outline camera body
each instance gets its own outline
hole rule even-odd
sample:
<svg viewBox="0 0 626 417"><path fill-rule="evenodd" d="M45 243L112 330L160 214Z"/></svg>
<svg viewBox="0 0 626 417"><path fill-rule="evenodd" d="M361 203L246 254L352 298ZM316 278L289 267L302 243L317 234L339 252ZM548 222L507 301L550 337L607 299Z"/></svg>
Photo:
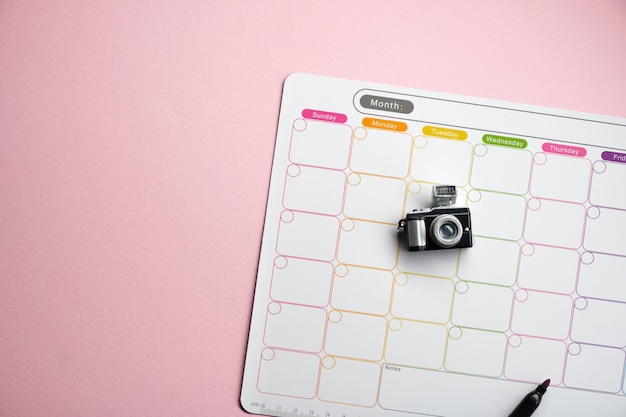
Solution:
<svg viewBox="0 0 626 417"><path fill-rule="evenodd" d="M404 229L405 240L408 251L418 251L442 249L472 247L471 221L469 208L465 207L436 207L427 209L418 210L407 214L406 218L400 221L399 227Z"/></svg>
<svg viewBox="0 0 626 417"><path fill-rule="evenodd" d="M406 246L409 251L419 251L443 249L468 248L473 245L470 210L466 207L454 207L450 205L456 202L456 186L434 186L433 191L433 203L438 206L431 208L419 209L409 213L398 224L398 232L404 232Z"/></svg>

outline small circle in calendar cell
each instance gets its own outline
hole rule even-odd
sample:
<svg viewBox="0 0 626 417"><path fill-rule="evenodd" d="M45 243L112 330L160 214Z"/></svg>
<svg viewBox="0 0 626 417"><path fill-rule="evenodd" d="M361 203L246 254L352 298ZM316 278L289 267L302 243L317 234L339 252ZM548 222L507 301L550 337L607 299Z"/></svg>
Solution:
<svg viewBox="0 0 626 417"><path fill-rule="evenodd" d="M281 306L281 304L277 302L272 302L268 305L267 309L270 314L275 315L280 313L282 309Z"/></svg>
<svg viewBox="0 0 626 417"><path fill-rule="evenodd" d="M603 161L597 161L593 163L593 171L596 173L604 173L606 169L606 163Z"/></svg>
<svg viewBox="0 0 626 417"><path fill-rule="evenodd" d="M300 132L300 131L304 131L307 127L307 123L306 120L299 118L300 119L296 119L293 124L293 129Z"/></svg>
<svg viewBox="0 0 626 417"><path fill-rule="evenodd" d="M515 291L515 299L520 302L525 302L528 298L529 295L527 290L522 289Z"/></svg>
<svg viewBox="0 0 626 417"><path fill-rule="evenodd" d="M521 251L524 256L531 256L534 254L535 250L535 249L534 245L527 243L522 246Z"/></svg>
<svg viewBox="0 0 626 417"><path fill-rule="evenodd" d="M450 328L449 333L449 335L450 339L455 340L457 340L461 338L463 333L462 329L459 327L455 327L457 326Z"/></svg>
<svg viewBox="0 0 626 417"><path fill-rule="evenodd" d="M522 343L522 338L518 335L514 335L516 334L509 336L508 343L509 345L514 348L520 347Z"/></svg>
<svg viewBox="0 0 626 417"><path fill-rule="evenodd" d="M426 147L428 143L428 139L424 136L419 135L414 138L413 143L414 147L421 149Z"/></svg>
<svg viewBox="0 0 626 417"><path fill-rule="evenodd" d="M400 319L394 318L390 320L388 325L390 330L393 331L397 331L401 330L402 326L402 322Z"/></svg>
<svg viewBox="0 0 626 417"><path fill-rule="evenodd" d="M356 127L358 128L354 129L353 134L354 138L358 140L362 140L366 138L367 136L367 129L366 129L362 127Z"/></svg>
<svg viewBox="0 0 626 417"><path fill-rule="evenodd" d="M487 146L482 144L479 144L474 147L474 154L479 157L483 157L487 155L488 150Z"/></svg>
<svg viewBox="0 0 626 417"><path fill-rule="evenodd" d="M287 266L288 262L287 258L283 256L279 256L275 258L274 263L275 268L279 269L283 269Z"/></svg>
<svg viewBox="0 0 626 417"><path fill-rule="evenodd" d="M575 300L574 304L576 309L579 310L585 310L588 306L588 301L586 298L582 297L579 297Z"/></svg>
<svg viewBox="0 0 626 417"><path fill-rule="evenodd" d="M337 323L341 321L342 320L342 316L341 312L337 310L332 310L334 311L329 312L328 316L328 320L333 323Z"/></svg>
<svg viewBox="0 0 626 417"><path fill-rule="evenodd" d="M294 164L292 164L288 166L287 170L287 174L291 177L296 177L301 174L301 170L299 166Z"/></svg>
<svg viewBox="0 0 626 417"><path fill-rule="evenodd" d="M600 209L596 206L592 206L587 209L587 216L591 219L595 219L599 218L601 213Z"/></svg>
<svg viewBox="0 0 626 417"><path fill-rule="evenodd" d="M282 212L280 217L281 219L284 223L289 223L293 221L295 217L294 213L292 211L286 210Z"/></svg>
<svg viewBox="0 0 626 417"><path fill-rule="evenodd" d="M273 349L269 348L264 348L261 354L263 360L270 361L274 359L275 357L275 352Z"/></svg>
<svg viewBox="0 0 626 417"><path fill-rule="evenodd" d="M537 198L530 198L527 203L527 205L528 209L532 211L536 211L540 209L541 207L541 200Z"/></svg>
<svg viewBox="0 0 626 417"><path fill-rule="evenodd" d="M409 278L407 274L403 273L400 273L395 276L395 281L396 285L403 286L409 283Z"/></svg>
<svg viewBox="0 0 626 417"><path fill-rule="evenodd" d="M480 201L482 195L480 191L476 189L471 189L467 195L468 196L468 200L475 203L476 202Z"/></svg>
<svg viewBox="0 0 626 417"><path fill-rule="evenodd" d="M591 252L583 252L580 258L582 263L586 265L592 264L595 258L593 253Z"/></svg>
<svg viewBox="0 0 626 417"><path fill-rule="evenodd" d="M347 266L343 264L342 264L335 266L335 276L340 277L344 277L348 275L349 270Z"/></svg>
<svg viewBox="0 0 626 417"><path fill-rule="evenodd" d="M353 186L360 184L361 180L361 175L360 175L357 173L350 173L348 177L348 183Z"/></svg>
<svg viewBox="0 0 626 417"><path fill-rule="evenodd" d="M533 160L536 165L544 165L547 161L547 156L546 154L542 152L539 152L534 155Z"/></svg>
<svg viewBox="0 0 626 417"><path fill-rule="evenodd" d="M568 353L573 356L576 356L580 354L582 350L582 346L578 343L571 343L568 347Z"/></svg>
<svg viewBox="0 0 626 417"><path fill-rule="evenodd" d="M421 192L421 189L422 187L420 183L416 181L410 181L408 185L408 189L411 194L417 194Z"/></svg>
<svg viewBox="0 0 626 417"><path fill-rule="evenodd" d="M344 219L341 223L341 227L343 231L349 232L353 230L355 226L355 222L351 219Z"/></svg>
<svg viewBox="0 0 626 417"><path fill-rule="evenodd" d="M336 362L334 358L329 356L325 356L322 360L322 366L326 369L331 369L335 366Z"/></svg>
<svg viewBox="0 0 626 417"><path fill-rule="evenodd" d="M459 281L455 286L455 291L459 294L464 294L468 292L469 290L469 284L465 281Z"/></svg>

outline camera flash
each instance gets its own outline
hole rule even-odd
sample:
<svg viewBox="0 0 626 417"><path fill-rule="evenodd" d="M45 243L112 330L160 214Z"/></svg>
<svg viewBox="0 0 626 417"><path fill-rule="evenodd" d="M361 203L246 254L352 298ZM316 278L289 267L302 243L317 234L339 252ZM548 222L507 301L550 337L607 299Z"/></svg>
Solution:
<svg viewBox="0 0 626 417"><path fill-rule="evenodd" d="M452 185L441 185L437 186L433 186L433 192L432 201L434 206L447 206L455 204L457 195L456 186Z"/></svg>

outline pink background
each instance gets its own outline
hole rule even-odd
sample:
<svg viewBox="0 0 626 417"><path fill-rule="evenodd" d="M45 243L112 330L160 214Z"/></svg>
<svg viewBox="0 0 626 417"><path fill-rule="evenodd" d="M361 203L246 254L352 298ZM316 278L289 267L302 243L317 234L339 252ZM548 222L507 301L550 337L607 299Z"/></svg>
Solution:
<svg viewBox="0 0 626 417"><path fill-rule="evenodd" d="M296 71L626 117L626 3L622 0L574 1L350 1L24 1L0 0L0 416L243 416L238 401L283 79Z"/></svg>

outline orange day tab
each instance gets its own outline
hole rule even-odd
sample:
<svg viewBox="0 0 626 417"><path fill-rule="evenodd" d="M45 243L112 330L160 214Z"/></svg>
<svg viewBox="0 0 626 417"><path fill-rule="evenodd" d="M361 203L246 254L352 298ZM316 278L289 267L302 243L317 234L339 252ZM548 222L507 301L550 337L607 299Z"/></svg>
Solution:
<svg viewBox="0 0 626 417"><path fill-rule="evenodd" d="M402 122L382 119L365 117L362 121L363 125L367 127L403 132L407 130L408 127L406 123Z"/></svg>

